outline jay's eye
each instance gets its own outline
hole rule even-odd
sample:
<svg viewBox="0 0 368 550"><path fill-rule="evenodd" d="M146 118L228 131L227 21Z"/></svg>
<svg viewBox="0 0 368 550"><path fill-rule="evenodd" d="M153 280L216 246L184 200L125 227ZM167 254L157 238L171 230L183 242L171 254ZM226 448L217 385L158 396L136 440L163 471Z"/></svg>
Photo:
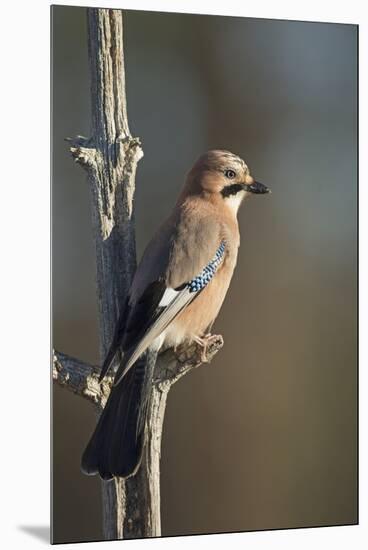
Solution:
<svg viewBox="0 0 368 550"><path fill-rule="evenodd" d="M234 170L228 169L226 170L225 170L224 174L228 179L232 179L235 178L236 174Z"/></svg>

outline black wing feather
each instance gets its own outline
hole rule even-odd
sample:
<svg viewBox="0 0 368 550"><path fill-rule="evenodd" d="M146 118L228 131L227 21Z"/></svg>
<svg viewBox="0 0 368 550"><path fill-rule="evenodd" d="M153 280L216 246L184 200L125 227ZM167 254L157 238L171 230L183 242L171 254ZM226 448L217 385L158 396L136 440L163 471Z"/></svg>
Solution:
<svg viewBox="0 0 368 550"><path fill-rule="evenodd" d="M135 347L152 322L163 308L159 308L159 304L166 289L166 285L163 279L150 283L139 299L134 305L127 320L124 337L122 342L122 346L125 351Z"/></svg>

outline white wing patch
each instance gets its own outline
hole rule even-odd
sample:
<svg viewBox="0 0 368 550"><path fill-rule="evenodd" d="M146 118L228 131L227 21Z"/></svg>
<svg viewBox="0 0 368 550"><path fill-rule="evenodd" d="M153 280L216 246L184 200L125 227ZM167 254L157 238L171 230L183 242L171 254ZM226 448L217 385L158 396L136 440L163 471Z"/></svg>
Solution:
<svg viewBox="0 0 368 550"><path fill-rule="evenodd" d="M177 291L172 288L167 288L164 293L159 304L159 307L167 307L175 298L179 293L179 291Z"/></svg>
<svg viewBox="0 0 368 550"><path fill-rule="evenodd" d="M169 302L167 307L151 326L149 328L142 338L127 362L121 374L114 382L114 386L116 386L130 369L141 354L147 349L151 342L159 336L176 316L183 309L195 298L196 294L190 291L188 287L186 287L182 290L177 292L175 291L176 296Z"/></svg>

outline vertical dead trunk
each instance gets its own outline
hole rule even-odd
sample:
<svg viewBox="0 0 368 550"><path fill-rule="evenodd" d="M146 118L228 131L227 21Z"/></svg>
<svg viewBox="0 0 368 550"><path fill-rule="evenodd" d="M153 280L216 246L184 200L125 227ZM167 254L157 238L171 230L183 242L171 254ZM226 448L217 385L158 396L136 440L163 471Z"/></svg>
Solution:
<svg viewBox="0 0 368 550"><path fill-rule="evenodd" d="M71 149L74 156L87 170L92 202L93 225L96 250L97 288L100 328L100 356L102 361L106 355L120 311L124 304L136 266L136 257L133 218L133 198L135 186L135 175L137 164L143 154L139 141L130 135L127 116L123 46L123 23L122 12L118 10L96 9L87 9L88 27L88 50L91 85L92 125L92 136L89 141L78 138ZM108 539L122 538L124 533L125 509L126 505L125 484L123 480L117 479L111 482L102 481L103 515L104 536Z"/></svg>

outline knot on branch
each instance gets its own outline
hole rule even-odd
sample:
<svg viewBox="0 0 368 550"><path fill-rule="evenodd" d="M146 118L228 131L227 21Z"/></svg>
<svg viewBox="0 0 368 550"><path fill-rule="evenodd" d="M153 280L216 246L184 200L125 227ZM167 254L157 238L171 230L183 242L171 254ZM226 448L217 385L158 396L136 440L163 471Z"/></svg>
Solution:
<svg viewBox="0 0 368 550"><path fill-rule="evenodd" d="M112 378L108 376L100 385L99 378L100 367L90 365L80 360L55 350L53 352L53 381L75 393L85 398L94 404L100 407L104 406L109 395L112 383Z"/></svg>
<svg viewBox="0 0 368 550"><path fill-rule="evenodd" d="M94 142L92 138L88 138L79 135L74 138L65 138L66 141L70 143L70 151L76 163L80 164L80 165L86 169L96 166L96 150L94 146Z"/></svg>
<svg viewBox="0 0 368 550"><path fill-rule="evenodd" d="M141 141L139 137L123 136L118 139L118 143L123 145L124 157L124 168L126 173L131 173L136 167L136 165L139 161L144 155Z"/></svg>

